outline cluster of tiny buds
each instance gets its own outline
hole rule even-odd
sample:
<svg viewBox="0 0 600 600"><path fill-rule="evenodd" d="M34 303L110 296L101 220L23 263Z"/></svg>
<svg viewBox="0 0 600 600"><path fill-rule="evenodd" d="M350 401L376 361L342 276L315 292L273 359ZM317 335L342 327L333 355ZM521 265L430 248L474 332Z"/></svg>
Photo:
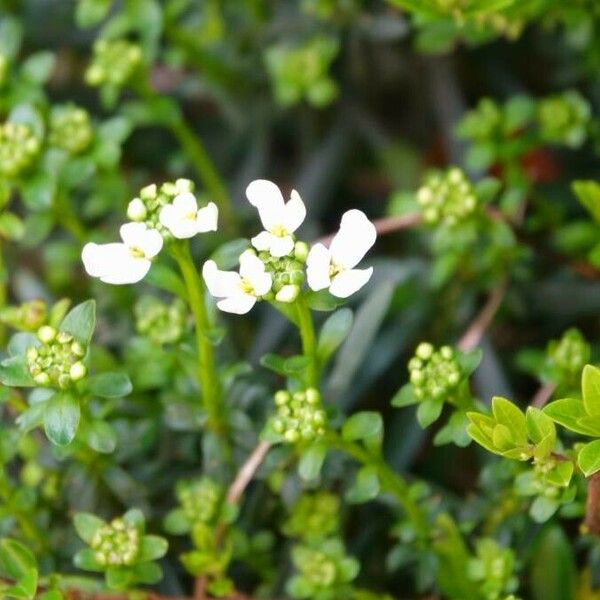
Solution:
<svg viewBox="0 0 600 600"><path fill-rule="evenodd" d="M0 175L8 177L16 177L29 168L33 163L40 150L41 144L40 140L34 134L30 126L20 123L7 122L0 126Z"/></svg>
<svg viewBox="0 0 600 600"><path fill-rule="evenodd" d="M462 379L462 371L454 350L449 346L443 346L437 351L432 344L423 342L417 347L414 357L409 361L408 366L410 377L410 381L413 387L416 398L420 400L445 398L455 389Z"/></svg>
<svg viewBox="0 0 600 600"><path fill-rule="evenodd" d="M327 421L326 414L322 407L321 395L317 389L309 388L303 391L292 393L286 390L279 390L274 397L275 404L277 408L277 415L273 421L273 428L275 432L282 435L287 442L294 443L301 441L308 441L325 434L325 428Z"/></svg>
<svg viewBox="0 0 600 600"><path fill-rule="evenodd" d="M134 564L139 553L140 541L140 534L138 530L135 526L126 524L122 519L118 518L99 528L95 534L90 545L95 552L95 558L102 566L128 566Z"/></svg>
<svg viewBox="0 0 600 600"><path fill-rule="evenodd" d="M188 519L192 522L196 522L209 523L214 519L217 513L222 496L222 489L217 483L208 478L204 477L199 480L187 483L178 488L177 495L178 499Z"/></svg>
<svg viewBox="0 0 600 600"><path fill-rule="evenodd" d="M266 271L270 273L273 279L273 284L270 296L279 302L290 303L294 301L298 296L305 278L304 267L310 247L306 242L300 241L296 241L291 255L279 258L273 256L267 251L262 251L258 252L258 256L265 265Z"/></svg>
<svg viewBox="0 0 600 600"><path fill-rule="evenodd" d="M585 365L589 361L591 349L589 344L578 330L573 328L565 332L560 340L554 340L549 343L547 353L550 364L556 366L566 377L575 379L578 378Z"/></svg>
<svg viewBox="0 0 600 600"><path fill-rule="evenodd" d="M68 388L74 383L84 378L87 374L87 369L82 360L86 353L86 348L71 335L66 332L62 332L51 326L47 325L38 328L37 337L41 344L27 349L26 354L29 371L37 385L57 387L64 389Z"/></svg>
<svg viewBox="0 0 600 600"><path fill-rule="evenodd" d="M431 174L425 184L417 192L417 200L422 208L423 220L429 224L437 224L443 222L448 225L453 226L465 220L475 212L478 204L476 195L472 185L462 170L458 168L451 168L447 172Z"/></svg>
<svg viewBox="0 0 600 600"><path fill-rule="evenodd" d="M86 72L85 77L87 83L92 86L107 84L120 87L128 80L140 64L142 59L142 52L139 46L125 40L115 40L111 41L100 39L94 45L94 57L92 63Z"/></svg>
<svg viewBox="0 0 600 600"><path fill-rule="evenodd" d="M52 111L50 117L49 143L54 146L63 149L73 155L79 154L88 148L93 138L93 131L89 114L85 109L70 104L57 106Z"/></svg>
<svg viewBox="0 0 600 600"><path fill-rule="evenodd" d="M35 331L44 324L47 318L47 308L46 304L43 300L35 299L24 303L18 306L8 306L0 311L0 321L10 325L18 329L22 329L28 331Z"/></svg>
<svg viewBox="0 0 600 600"><path fill-rule="evenodd" d="M129 202L127 209L127 217L134 222L143 222L150 228L157 229L165 238L172 237L168 229L161 224L159 218L160 212L163 207L172 203L173 199L179 194L190 193L194 192L194 183L190 180L181 178L173 182L165 182L160 187L155 184L149 185L141 189L138 196Z"/></svg>
<svg viewBox="0 0 600 600"><path fill-rule="evenodd" d="M136 328L139 333L146 336L152 341L158 345L174 343L180 340L185 330L187 312L184 303L181 299L174 300L170 305L166 305L158 299L151 296L143 296L136 304L135 308L136 322Z"/></svg>

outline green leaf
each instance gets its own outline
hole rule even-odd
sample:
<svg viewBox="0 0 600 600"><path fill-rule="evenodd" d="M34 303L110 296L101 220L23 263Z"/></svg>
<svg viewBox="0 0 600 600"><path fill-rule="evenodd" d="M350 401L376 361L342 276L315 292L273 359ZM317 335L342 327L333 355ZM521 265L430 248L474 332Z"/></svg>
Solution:
<svg viewBox="0 0 600 600"><path fill-rule="evenodd" d="M55 62L55 58L52 52L46 51L41 51L31 55L22 63L21 72L26 78L35 83L42 84L46 82L50 77L54 68Z"/></svg>
<svg viewBox="0 0 600 600"><path fill-rule="evenodd" d="M143 533L145 526L145 520L143 512L140 509L134 508L127 511L123 516L123 521L127 524L131 525L135 527L141 532Z"/></svg>
<svg viewBox="0 0 600 600"><path fill-rule="evenodd" d="M47 401L43 401L31 405L28 409L19 415L16 420L16 423L22 432L27 432L43 424L44 420L44 416L48 402Z"/></svg>
<svg viewBox="0 0 600 600"><path fill-rule="evenodd" d="M155 261L153 262L150 270L145 278L146 281L155 286L166 291L187 300L187 290L183 281L179 275L171 268L166 265Z"/></svg>
<svg viewBox="0 0 600 600"><path fill-rule="evenodd" d="M391 401L391 405L399 408L408 406L416 404L418 400L414 394L414 389L412 384L408 383L403 386L400 389L393 397Z"/></svg>
<svg viewBox="0 0 600 600"><path fill-rule="evenodd" d="M112 3L112 0L81 0L77 3L75 17L78 27L85 28L93 27L101 22L107 15Z"/></svg>
<svg viewBox="0 0 600 600"><path fill-rule="evenodd" d="M34 381L30 374L26 359L24 355L19 355L3 360L0 364L0 383L7 386L16 387L31 387L35 385Z"/></svg>
<svg viewBox="0 0 600 600"><path fill-rule="evenodd" d="M580 181L582 180L573 182L572 188L580 203L587 209L596 222L600 223L600 184L594 181Z"/></svg>
<svg viewBox="0 0 600 600"><path fill-rule="evenodd" d="M67 314L60 325L60 329L65 332L70 334L81 343L89 347L95 327L96 321L96 305L95 300L88 300L73 307Z"/></svg>
<svg viewBox="0 0 600 600"><path fill-rule="evenodd" d="M4 538L0 540L0 567L11 579L18 580L25 576L33 569L37 569L37 563L34 554L22 543L9 538Z"/></svg>
<svg viewBox="0 0 600 600"><path fill-rule="evenodd" d="M587 413L581 400L575 399L567 398L557 400L547 405L543 410L544 413L557 423L570 430L585 435L596 436L596 428L581 422L581 420L587 418Z"/></svg>
<svg viewBox="0 0 600 600"><path fill-rule="evenodd" d="M30 126L35 134L39 138L43 138L45 130L44 117L38 108L32 104L24 103L16 106L12 109L7 120L13 123L18 123Z"/></svg>
<svg viewBox="0 0 600 600"><path fill-rule="evenodd" d="M87 444L94 450L100 453L109 454L115 450L117 443L117 437L115 431L107 422L100 420L95 420L86 425L84 434Z"/></svg>
<svg viewBox="0 0 600 600"><path fill-rule="evenodd" d="M595 440L585 445L579 452L577 459L578 465L585 475L588 477L600 470L600 440Z"/></svg>
<svg viewBox="0 0 600 600"><path fill-rule="evenodd" d="M544 496L537 496L530 507L529 513L533 521L537 523L543 523L549 520L556 512L560 505L556 499L548 498Z"/></svg>
<svg viewBox="0 0 600 600"><path fill-rule="evenodd" d="M49 440L53 443L59 446L66 446L72 442L76 434L79 425L80 417L80 408L79 401L71 394L67 392L61 392L52 397L47 403L44 415L44 429Z"/></svg>
<svg viewBox="0 0 600 600"><path fill-rule="evenodd" d="M36 568L32 568L13 585L4 592L6 597L21 600L33 600L37 589L38 576L38 572Z"/></svg>
<svg viewBox="0 0 600 600"><path fill-rule="evenodd" d="M418 406L416 416L420 426L425 429L439 418L443 409L444 403L443 399L427 399L420 402Z"/></svg>
<svg viewBox="0 0 600 600"><path fill-rule="evenodd" d="M188 533L191 528L191 524L184 509L180 508L176 508L168 513L163 523L165 531L173 535L180 535Z"/></svg>
<svg viewBox="0 0 600 600"><path fill-rule="evenodd" d="M51 208L56 190L56 180L47 173L37 173L27 178L21 189L24 202L27 208L33 211L46 211Z"/></svg>
<svg viewBox="0 0 600 600"><path fill-rule="evenodd" d="M494 397L492 400L492 412L497 422L507 427L516 446L527 444L527 428L526 417L517 406L508 400L501 397Z"/></svg>
<svg viewBox="0 0 600 600"><path fill-rule="evenodd" d="M380 413L371 411L364 411L355 414L347 419L342 428L342 437L346 440L351 441L362 440L366 447L372 450L380 449L383 438L383 421Z"/></svg>
<svg viewBox="0 0 600 600"><path fill-rule="evenodd" d="M73 523L76 530L81 539L88 544L91 544L97 531L106 524L103 520L90 513L76 513L73 519Z"/></svg>
<svg viewBox="0 0 600 600"><path fill-rule="evenodd" d="M325 363L337 349L345 339L351 329L353 322L353 314L351 310L347 308L343 308L332 314L324 323L319 336L317 354L321 362Z"/></svg>
<svg viewBox="0 0 600 600"><path fill-rule="evenodd" d="M539 443L549 435L556 435L556 429L552 420L552 419L539 409L529 406L526 412L527 434L530 440L535 443Z"/></svg>
<svg viewBox="0 0 600 600"><path fill-rule="evenodd" d="M76 567L83 570L95 572L103 572L107 568L96 560L96 551L91 548L85 548L76 553L73 559L73 562Z"/></svg>
<svg viewBox="0 0 600 600"><path fill-rule="evenodd" d="M232 240L220 246L210 257L217 265L220 270L230 270L236 268L239 263L239 258L242 253L250 247L250 243L248 239L241 238Z"/></svg>
<svg viewBox="0 0 600 600"><path fill-rule="evenodd" d="M328 312L334 310L345 303L345 301L330 294L328 290L323 290L316 292L312 291L306 292L306 300L308 305L311 310Z"/></svg>
<svg viewBox="0 0 600 600"><path fill-rule="evenodd" d="M149 562L163 557L166 553L168 549L168 544L166 539L155 535L145 535L142 539L137 560L141 562Z"/></svg>
<svg viewBox="0 0 600 600"><path fill-rule="evenodd" d="M108 372L88 378L88 390L91 395L107 398L117 398L126 396L130 394L133 388L129 377L126 373L118 372Z"/></svg>
<svg viewBox="0 0 600 600"><path fill-rule="evenodd" d="M586 412L590 415L600 415L600 369L589 364L584 367L582 375L582 388L583 402Z"/></svg>
<svg viewBox="0 0 600 600"><path fill-rule="evenodd" d="M298 472L301 478L307 481L316 479L319 475L328 450L326 444L315 442L303 451L298 464Z"/></svg>
<svg viewBox="0 0 600 600"><path fill-rule="evenodd" d="M23 28L21 22L16 18L11 16L5 12L2 19L0 21L0 53L10 59L15 58L19 51L23 35Z"/></svg>
<svg viewBox="0 0 600 600"><path fill-rule="evenodd" d="M126 590L134 580L134 572L132 568L122 567L108 567L105 574L107 587L112 590Z"/></svg>
<svg viewBox="0 0 600 600"><path fill-rule="evenodd" d="M365 466L358 471L356 478L351 488L347 491L345 496L347 501L351 503L362 503L373 499L379 494L380 488L380 483L376 468L372 466Z"/></svg>
<svg viewBox="0 0 600 600"><path fill-rule="evenodd" d="M0 236L8 240L13 241L22 239L25 233L25 225L21 218L10 212L5 212L0 215Z"/></svg>
<svg viewBox="0 0 600 600"><path fill-rule="evenodd" d="M148 585L156 584L162 579L163 575L162 569L159 564L148 562L142 562L133 566L133 576L136 582Z"/></svg>
<svg viewBox="0 0 600 600"><path fill-rule="evenodd" d="M463 372L466 376L470 376L477 368L481 361L483 356L483 352L479 347L470 351L462 353L463 352L459 353L457 358Z"/></svg>

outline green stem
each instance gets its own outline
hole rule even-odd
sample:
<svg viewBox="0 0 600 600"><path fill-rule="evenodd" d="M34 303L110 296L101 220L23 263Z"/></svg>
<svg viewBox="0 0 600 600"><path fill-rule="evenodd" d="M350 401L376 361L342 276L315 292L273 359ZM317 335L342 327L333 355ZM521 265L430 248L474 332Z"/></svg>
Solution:
<svg viewBox="0 0 600 600"><path fill-rule="evenodd" d="M325 439L329 445L345 453L364 465L375 468L381 485L382 489L392 494L403 508L414 527L419 539L424 540L429 534L429 529L425 515L416 501L411 497L409 485L403 478L386 464L382 457L370 453L363 447L355 442L345 440L336 432L330 430Z"/></svg>
<svg viewBox="0 0 600 600"><path fill-rule="evenodd" d="M296 306L298 319L298 323L302 344L303 354L309 358L311 362L308 367L306 379L307 387L318 387L320 376L320 372L317 353L317 342L312 317L304 295L301 293L296 300Z"/></svg>
<svg viewBox="0 0 600 600"><path fill-rule="evenodd" d="M6 304L8 295L7 291L8 271L4 262L4 255L3 240L0 239L0 309L4 308ZM4 346L6 339L6 330L3 324L0 322L0 345Z"/></svg>
<svg viewBox="0 0 600 600"><path fill-rule="evenodd" d="M167 98L159 96L147 81L137 81L134 88L150 105L154 105L164 113L165 103L169 103L168 117L162 121L180 143L212 201L216 203L219 209L220 221L224 230L232 235L236 230L235 217L230 196L226 187L202 141L185 120L177 104L173 101Z"/></svg>
<svg viewBox="0 0 600 600"><path fill-rule="evenodd" d="M210 428L221 436L226 445L226 422L222 413L221 392L216 369L213 347L207 335L211 325L205 302L205 289L203 281L199 275L194 264L187 241L182 240L174 242L173 249L173 255L178 264L186 286L188 297L188 302L194 318L198 356L197 375L198 381L202 391L204 405L208 415L208 424Z"/></svg>
<svg viewBox="0 0 600 600"><path fill-rule="evenodd" d="M86 231L79 219L66 195L62 193L58 193L55 199L54 211L57 220L63 228L71 233L76 240L82 243L86 241L87 237Z"/></svg>

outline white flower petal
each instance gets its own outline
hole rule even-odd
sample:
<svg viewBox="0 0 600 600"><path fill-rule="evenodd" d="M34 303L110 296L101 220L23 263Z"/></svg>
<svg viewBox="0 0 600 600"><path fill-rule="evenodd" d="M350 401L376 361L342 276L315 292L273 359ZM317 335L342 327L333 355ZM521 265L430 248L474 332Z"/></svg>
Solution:
<svg viewBox="0 0 600 600"><path fill-rule="evenodd" d="M342 218L339 231L334 237L330 246L330 250L333 262L338 265L347 269L351 269L358 264L375 242L377 236L375 227L362 211L354 209L345 213Z"/></svg>
<svg viewBox="0 0 600 600"><path fill-rule="evenodd" d="M250 203L257 208L262 223L266 230L270 230L274 227L279 226L283 224L285 206L284 199L278 186L273 182L266 180L255 180L249 184L246 190L246 195Z"/></svg>
<svg viewBox="0 0 600 600"><path fill-rule="evenodd" d="M311 248L306 261L307 268L306 273L308 286L314 291L318 291L327 288L331 283L330 275L331 257L329 250L322 243L317 243Z"/></svg>
<svg viewBox="0 0 600 600"><path fill-rule="evenodd" d="M303 222L306 216L306 208L300 196L296 190L292 190L290 199L285 206L284 213L283 225L288 233L292 233L296 231Z"/></svg>
<svg viewBox="0 0 600 600"><path fill-rule="evenodd" d="M289 255L293 251L294 247L294 240L290 235L282 237L273 236L269 250L270 254L274 257L283 257Z"/></svg>
<svg viewBox="0 0 600 600"><path fill-rule="evenodd" d="M251 283L255 277L256 278L265 273L265 264L250 250L246 250L239 256L240 268L240 276L245 279L248 279Z"/></svg>
<svg viewBox="0 0 600 600"><path fill-rule="evenodd" d="M261 274L255 274L250 282L252 284L254 292L256 296L263 296L267 294L271 291L273 281L271 274L265 272Z"/></svg>
<svg viewBox="0 0 600 600"><path fill-rule="evenodd" d="M353 294L365 285L371 277L373 272L373 267L366 269L352 269L344 271L334 277L329 290L332 295L341 298L346 298Z"/></svg>
<svg viewBox="0 0 600 600"><path fill-rule="evenodd" d="M198 209L197 200L193 193L188 192L178 194L173 200L172 203L178 214L182 217L196 213Z"/></svg>
<svg viewBox="0 0 600 600"><path fill-rule="evenodd" d="M144 257L137 258L132 255L128 246L121 243L99 244L87 243L82 250L82 261L87 272L92 276L100 278L103 282L113 284L125 284L138 282L145 276L150 268L151 262Z"/></svg>
<svg viewBox="0 0 600 600"><path fill-rule="evenodd" d="M203 264L202 274L211 295L218 298L225 298L239 293L241 280L240 276L238 273L219 270L215 262L210 259Z"/></svg>
<svg viewBox="0 0 600 600"><path fill-rule="evenodd" d="M234 296L231 296L217 302L217 306L221 311L237 314L245 314L250 311L257 301L255 297L251 295L242 293L239 293Z"/></svg>
<svg viewBox="0 0 600 600"><path fill-rule="evenodd" d="M217 231L218 223L218 208L216 204L211 202L206 206L198 210L196 219L198 227L198 231L202 233L212 231Z"/></svg>
<svg viewBox="0 0 600 600"><path fill-rule="evenodd" d="M252 245L259 251L269 251L271 247L276 236L267 231L263 231L256 236L251 239Z"/></svg>
<svg viewBox="0 0 600 600"><path fill-rule="evenodd" d="M120 235L124 243L131 248L136 248L142 251L148 259L157 255L161 250L163 243L162 235L153 229L148 229L144 223L137 223L127 223L121 226L120 231Z"/></svg>

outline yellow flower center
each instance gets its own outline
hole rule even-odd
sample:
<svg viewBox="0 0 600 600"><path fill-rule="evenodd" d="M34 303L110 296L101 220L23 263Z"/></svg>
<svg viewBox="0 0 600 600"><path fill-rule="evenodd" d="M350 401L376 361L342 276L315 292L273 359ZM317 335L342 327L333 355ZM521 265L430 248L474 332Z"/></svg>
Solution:
<svg viewBox="0 0 600 600"><path fill-rule="evenodd" d="M269 232L276 236L281 238L285 237L289 234L286 228L282 225L275 225Z"/></svg>
<svg viewBox="0 0 600 600"><path fill-rule="evenodd" d="M130 246L129 251L132 257L137 258L145 258L145 254L140 248L136 247L131 247Z"/></svg>
<svg viewBox="0 0 600 600"><path fill-rule="evenodd" d="M330 279L332 279L337 275L341 273L344 269L343 267L336 264L332 262L329 269L329 275Z"/></svg>
<svg viewBox="0 0 600 600"><path fill-rule="evenodd" d="M243 293L252 295L256 295L255 294L254 288L252 284L248 279L244 278L242 278L240 283L240 287Z"/></svg>
<svg viewBox="0 0 600 600"><path fill-rule="evenodd" d="M191 211L186 214L184 218L188 220L194 221L195 220L197 215L196 211Z"/></svg>

